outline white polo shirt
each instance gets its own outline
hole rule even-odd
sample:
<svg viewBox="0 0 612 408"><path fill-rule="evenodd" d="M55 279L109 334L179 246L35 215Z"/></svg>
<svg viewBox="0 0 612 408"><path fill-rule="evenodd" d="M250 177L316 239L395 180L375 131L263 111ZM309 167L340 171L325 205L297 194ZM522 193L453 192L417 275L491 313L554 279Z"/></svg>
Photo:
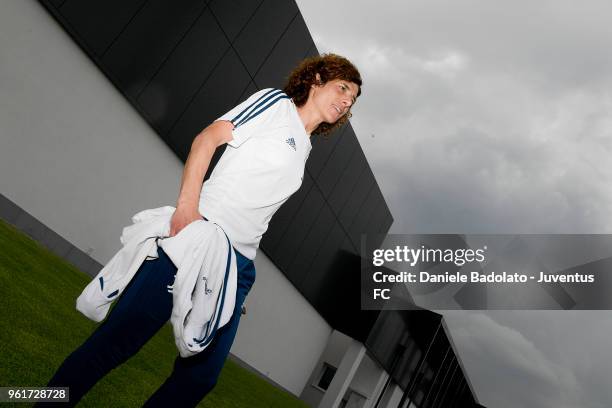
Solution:
<svg viewBox="0 0 612 408"><path fill-rule="evenodd" d="M259 91L218 119L230 121L234 124L233 137L209 178L203 185L200 198L199 209L202 215L222 227L235 248L247 258L254 259L262 236L267 229L271 218L278 209L302 184L305 163L311 150L310 137L306 132L293 101L280 90L267 88Z"/></svg>

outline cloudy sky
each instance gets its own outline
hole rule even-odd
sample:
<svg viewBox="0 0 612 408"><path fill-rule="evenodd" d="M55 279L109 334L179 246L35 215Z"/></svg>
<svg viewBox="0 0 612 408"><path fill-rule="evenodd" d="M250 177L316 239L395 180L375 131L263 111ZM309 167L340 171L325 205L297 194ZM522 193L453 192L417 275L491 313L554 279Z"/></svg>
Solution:
<svg viewBox="0 0 612 408"><path fill-rule="evenodd" d="M591 0L579 1L556 0L495 2L485 0L357 1L298 0L299 7L320 51L331 51L347 56L360 68L364 81L363 94L354 109L352 123L395 219L391 233L612 233L612 89L612 2ZM609 349L612 327L612 312L578 312L444 312L452 336L481 402L490 407L612 407L612 354Z"/></svg>

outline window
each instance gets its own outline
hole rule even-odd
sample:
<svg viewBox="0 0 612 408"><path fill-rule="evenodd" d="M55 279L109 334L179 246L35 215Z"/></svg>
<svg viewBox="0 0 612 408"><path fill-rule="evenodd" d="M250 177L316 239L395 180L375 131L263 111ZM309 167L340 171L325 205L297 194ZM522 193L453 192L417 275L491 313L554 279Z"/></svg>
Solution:
<svg viewBox="0 0 612 408"><path fill-rule="evenodd" d="M319 379L316 384L317 387L323 390L327 390L336 372L336 368L324 362Z"/></svg>
<svg viewBox="0 0 612 408"><path fill-rule="evenodd" d="M359 408L364 407L367 400L365 396L356 391L349 388L345 394L338 407L339 408Z"/></svg>

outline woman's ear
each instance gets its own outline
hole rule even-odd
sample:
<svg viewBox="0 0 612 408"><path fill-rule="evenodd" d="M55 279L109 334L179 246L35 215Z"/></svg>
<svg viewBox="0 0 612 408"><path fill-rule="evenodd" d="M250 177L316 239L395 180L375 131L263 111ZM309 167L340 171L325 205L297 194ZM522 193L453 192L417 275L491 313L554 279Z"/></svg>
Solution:
<svg viewBox="0 0 612 408"><path fill-rule="evenodd" d="M319 73L316 73L314 83L311 84L310 95L309 93L309 98L315 95L318 87L322 87L323 85L321 78Z"/></svg>

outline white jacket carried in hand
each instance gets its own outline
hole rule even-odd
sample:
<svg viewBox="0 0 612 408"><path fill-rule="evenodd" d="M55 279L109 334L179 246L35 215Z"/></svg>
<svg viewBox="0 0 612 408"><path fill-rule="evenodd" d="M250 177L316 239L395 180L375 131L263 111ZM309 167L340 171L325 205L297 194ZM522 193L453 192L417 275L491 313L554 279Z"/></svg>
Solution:
<svg viewBox="0 0 612 408"><path fill-rule="evenodd" d="M222 229L214 223L203 220L194 221L181 230L175 237L169 237L170 221L176 208L167 206L159 208L142 211L132 217L133 224L124 228L121 238L123 246L86 287L78 298L76 308L87 317L97 322L102 321L108 313L111 303L118 298L146 259L157 258L157 244L163 249L178 269L172 286L173 304L171 320L177 347L182 357L189 357L201 351L210 344L217 330L229 321L234 311L237 283L236 255L230 242Z"/></svg>

